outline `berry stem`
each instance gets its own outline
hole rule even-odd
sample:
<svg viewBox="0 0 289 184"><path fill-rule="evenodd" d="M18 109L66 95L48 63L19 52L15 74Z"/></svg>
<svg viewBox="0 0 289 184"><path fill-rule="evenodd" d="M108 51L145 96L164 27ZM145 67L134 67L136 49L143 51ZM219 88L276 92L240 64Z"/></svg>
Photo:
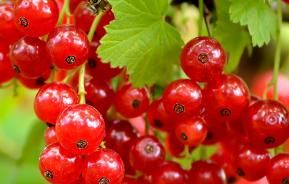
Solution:
<svg viewBox="0 0 289 184"><path fill-rule="evenodd" d="M198 34L199 36L202 35L203 27L204 13L204 2L203 0L199 0L199 15L198 30Z"/></svg>
<svg viewBox="0 0 289 184"><path fill-rule="evenodd" d="M70 10L69 6L70 4L70 0L64 0L64 2L63 7L61 11L58 19L58 23L56 24L61 25L63 23L64 15L67 15L68 20L70 15Z"/></svg>

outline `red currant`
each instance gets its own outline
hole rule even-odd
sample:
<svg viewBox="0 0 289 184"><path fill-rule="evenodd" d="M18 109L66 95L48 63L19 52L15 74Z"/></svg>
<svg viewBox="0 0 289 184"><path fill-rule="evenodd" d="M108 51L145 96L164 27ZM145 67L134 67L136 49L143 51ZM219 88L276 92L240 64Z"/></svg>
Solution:
<svg viewBox="0 0 289 184"><path fill-rule="evenodd" d="M116 94L115 103L115 107L117 111L118 112L124 116L128 118L131 118L139 116L144 113L147 109L149 105L149 97L148 92L146 88L142 88L136 89L138 88L133 88L131 84L126 84L119 89Z"/></svg>
<svg viewBox="0 0 289 184"><path fill-rule="evenodd" d="M47 122L51 124L55 124L58 117L61 112L66 108L74 104L78 104L79 102L78 94L75 92L73 88L66 84L58 83L50 83L52 84L47 84L40 88L35 98L34 105L34 109L36 114L39 118L41 120L45 122Z"/></svg>
<svg viewBox="0 0 289 184"><path fill-rule="evenodd" d="M59 13L59 11L56 3L55 0L17 0L14 5L14 12L15 18L14 16L14 21L17 27L21 32L27 36L36 37L42 36L52 31L56 25L58 19Z"/></svg>
<svg viewBox="0 0 289 184"><path fill-rule="evenodd" d="M269 184L288 184L289 182L289 154L278 154L278 155L274 157L271 161L269 168L268 167L267 177Z"/></svg>
<svg viewBox="0 0 289 184"><path fill-rule="evenodd" d="M221 45L217 41L212 38L206 37L197 37L186 44L186 45L183 49L181 56L181 64L182 68L187 75L194 81L203 82L208 82L218 77L222 74L224 66L226 62L226 55L224 50Z"/></svg>
<svg viewBox="0 0 289 184"><path fill-rule="evenodd" d="M88 2L82 1L77 6L73 14L74 14L75 20L75 25L79 28L88 33L90 29L90 28L95 16L94 15L92 11L88 8ZM94 51L95 53L95 50Z"/></svg>
<svg viewBox="0 0 289 184"><path fill-rule="evenodd" d="M47 47L51 57L52 61L55 65L56 66L61 69L73 69L83 64L88 58L89 47L89 43L87 37L87 35L81 30L72 25L62 25L64 26L57 27L54 31L50 33L47 42Z"/></svg>
<svg viewBox="0 0 289 184"><path fill-rule="evenodd" d="M51 66L51 62L49 58L49 56L46 49L46 43L43 41L37 38L27 37L23 37L11 46L10 51L10 58L12 62L14 71L23 77L30 78L37 78L41 76L45 73L49 71Z"/></svg>
<svg viewBox="0 0 289 184"><path fill-rule="evenodd" d="M226 135L227 129L227 127L225 123L219 123L214 121L214 119L206 118L208 119L205 119L207 123L207 127L208 131L207 130L207 135L203 143L205 145L211 145L216 143L224 139Z"/></svg>
<svg viewBox="0 0 289 184"><path fill-rule="evenodd" d="M248 134L249 139L251 144L257 147L266 148L270 148L277 147L288 139L289 135L288 136L289 128L289 116L288 112L284 106L278 102L270 100L264 101L259 101L250 106L248 112L247 118L244 122L244 127Z"/></svg>
<svg viewBox="0 0 289 184"><path fill-rule="evenodd" d="M106 12L101 19L98 25L95 33L96 35L99 40L106 34L105 26L107 26L111 21L115 19L113 12L110 10Z"/></svg>
<svg viewBox="0 0 289 184"><path fill-rule="evenodd" d="M199 114L201 109L202 103L202 93L201 89L196 83L191 81L192 80L185 79L181 79L171 83L165 90L163 96L163 102L165 109L169 115L175 118L183 118Z"/></svg>
<svg viewBox="0 0 289 184"><path fill-rule="evenodd" d="M14 73L10 60L8 56L9 50L8 45L4 44L1 39L0 42L0 75L0 86L3 83L7 82L13 78L14 77Z"/></svg>
<svg viewBox="0 0 289 184"><path fill-rule="evenodd" d="M48 80L50 76L50 69L49 71L44 73L43 76L41 76L37 78L34 79L22 77L23 76L17 76L17 78L21 83L21 84L30 89L38 89L44 85L46 84L46 80Z"/></svg>
<svg viewBox="0 0 289 184"><path fill-rule="evenodd" d="M79 3L80 3L85 0L72 0L70 1L70 5L69 8L70 6L70 11L73 12L74 12Z"/></svg>
<svg viewBox="0 0 289 184"><path fill-rule="evenodd" d="M76 105L66 108L59 116L56 125L56 132L59 142L64 148L73 153L78 154L90 154L94 152L98 147L102 141L105 135L105 123L100 113L96 109L89 105L83 104Z"/></svg>
<svg viewBox="0 0 289 184"><path fill-rule="evenodd" d="M51 183L56 184L72 183L78 180L80 176L82 167L82 160L80 156L76 156L69 153L64 149L57 143L50 145L44 149L40 156L39 161L39 168L41 172L41 173L45 178L47 180Z"/></svg>
<svg viewBox="0 0 289 184"><path fill-rule="evenodd" d="M45 144L48 145L58 142L56 134L55 128L54 126L51 126L47 127L44 134L45 140Z"/></svg>
<svg viewBox="0 0 289 184"><path fill-rule="evenodd" d="M167 150L172 156L176 157L180 157L184 156L181 154L183 153L185 148L184 144L181 143L175 135L176 134L170 133L166 138L166 146Z"/></svg>
<svg viewBox="0 0 289 184"><path fill-rule="evenodd" d="M120 156L114 151L109 149L102 149L98 150L94 153L86 157L84 164L84 169L82 173L82 177L84 178L85 182L85 184L121 184L124 177L124 165L122 161Z"/></svg>

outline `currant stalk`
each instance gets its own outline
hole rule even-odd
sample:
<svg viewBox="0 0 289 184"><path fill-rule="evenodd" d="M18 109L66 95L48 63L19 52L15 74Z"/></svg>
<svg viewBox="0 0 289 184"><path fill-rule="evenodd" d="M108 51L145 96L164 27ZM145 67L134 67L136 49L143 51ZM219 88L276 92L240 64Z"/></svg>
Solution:
<svg viewBox="0 0 289 184"><path fill-rule="evenodd" d="M67 15L67 18L69 22L69 17L71 14L70 15L70 10L69 6L70 4L70 0L64 0L64 4L59 16L58 23L56 24L61 25L63 22L64 16Z"/></svg>

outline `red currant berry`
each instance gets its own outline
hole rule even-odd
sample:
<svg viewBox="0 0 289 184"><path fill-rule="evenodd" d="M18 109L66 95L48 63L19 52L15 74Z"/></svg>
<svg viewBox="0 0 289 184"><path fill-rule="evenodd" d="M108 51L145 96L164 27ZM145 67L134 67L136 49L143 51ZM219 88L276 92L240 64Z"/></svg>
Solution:
<svg viewBox="0 0 289 184"><path fill-rule="evenodd" d="M57 143L50 145L44 149L40 156L39 161L39 168L41 172L45 179L54 184L66 183L70 183L74 182L78 180L80 176L82 167L82 160L80 156L76 156L69 153L64 149Z"/></svg>
<svg viewBox="0 0 289 184"><path fill-rule="evenodd" d="M259 101L250 106L248 112L247 118L244 122L244 127L248 135L251 144L257 147L266 148L270 148L277 147L288 139L289 135L289 116L288 112L285 107L278 102L270 100L264 101Z"/></svg>
<svg viewBox="0 0 289 184"><path fill-rule="evenodd" d="M176 163L172 162L166 162L162 164L156 169L154 171L152 174L152 183L161 184L183 184L188 183L188 176L186 172Z"/></svg>
<svg viewBox="0 0 289 184"><path fill-rule="evenodd" d="M98 150L94 153L86 157L84 164L84 169L82 173L82 177L84 178L86 184L121 184L124 177L124 165L122 161L120 156L114 151L109 149L101 149L99 150Z"/></svg>
<svg viewBox="0 0 289 184"><path fill-rule="evenodd" d="M113 12L110 10L106 12L101 19L98 25L95 33L96 35L99 40L106 34L105 26L107 26L111 21L115 19Z"/></svg>
<svg viewBox="0 0 289 184"><path fill-rule="evenodd" d="M224 171L220 166L215 163L211 161L204 161L200 160L193 163L189 172L190 184L225 184L226 182L226 176Z"/></svg>
<svg viewBox="0 0 289 184"><path fill-rule="evenodd" d="M185 148L184 144L181 143L175 135L176 134L170 133L166 138L166 146L167 150L172 156L177 157L179 158L183 156L182 153L183 153Z"/></svg>
<svg viewBox="0 0 289 184"><path fill-rule="evenodd" d="M27 36L36 37L42 36L52 31L56 25L58 19L59 13L59 11L56 2L53 0L44 0L46 1L38 0L18 0L15 2L14 9L14 21L17 27L21 32Z"/></svg>
<svg viewBox="0 0 289 184"><path fill-rule="evenodd" d="M165 90L163 96L163 102L165 109L169 115L175 118L183 118L199 114L201 109L202 101L202 93L201 89L196 83L191 81L192 80L185 79L181 79L171 83Z"/></svg>
<svg viewBox="0 0 289 184"><path fill-rule="evenodd" d="M70 6L70 11L73 12L74 12L79 3L80 3L85 0L72 0L70 1L70 5L69 8Z"/></svg>
<svg viewBox="0 0 289 184"><path fill-rule="evenodd" d="M227 127L225 123L219 123L214 120L215 119L206 118L205 119L207 123L207 129L208 129L206 137L203 143L205 145L212 145L218 142L223 140L225 138L227 130Z"/></svg>
<svg viewBox="0 0 289 184"><path fill-rule="evenodd" d="M125 176L123 180L122 184L140 184L141 183L142 184L139 180L128 176Z"/></svg>
<svg viewBox="0 0 289 184"><path fill-rule="evenodd" d="M266 175L266 168L268 168L270 161L270 157L269 153L265 150L259 149L252 147L246 146L239 150L235 158L235 163L236 171L239 176L243 177L247 180L251 181L255 181L260 179Z"/></svg>
<svg viewBox="0 0 289 184"><path fill-rule="evenodd" d="M54 31L50 33L47 42L47 47L51 57L52 61L55 65L56 66L61 69L73 69L81 65L86 61L88 57L89 47L89 43L87 37L87 35L81 30L71 25L65 25L63 26L57 27Z"/></svg>
<svg viewBox="0 0 289 184"><path fill-rule="evenodd" d="M159 141L155 138L150 136L145 136L136 140L132 145L129 152L129 160L132 167L145 173L149 173L155 168L163 162L165 157L165 151L163 147Z"/></svg>
<svg viewBox="0 0 289 184"><path fill-rule="evenodd" d="M180 142L186 145L191 146L196 146L202 143L205 139L207 135L207 128L205 120L203 118L196 116L198 117L193 117L186 120L176 125L175 132L176 136Z"/></svg>
<svg viewBox="0 0 289 184"><path fill-rule="evenodd" d="M234 75L223 75L221 80L219 84L214 85L208 84L204 90L204 95L206 104L206 109L209 115L213 120L220 122L226 122L233 123L241 119L243 115L246 111L248 107L249 103L250 96L249 95L249 91L246 84L243 80L238 77Z"/></svg>
<svg viewBox="0 0 289 184"><path fill-rule="evenodd" d="M139 116L144 113L147 109L149 105L149 97L148 92L146 88L142 88L136 89L138 88L133 88L131 84L126 84L119 89L116 94L115 105L117 112L128 118L131 118Z"/></svg>
<svg viewBox="0 0 289 184"><path fill-rule="evenodd" d="M0 5L0 27L1 39L5 39L6 40L10 43L12 43L18 40L22 35L17 29L13 19L14 15L13 14L13 4L10 2L5 2L1 4Z"/></svg>
<svg viewBox="0 0 289 184"><path fill-rule="evenodd" d="M181 56L181 64L182 68L187 75L194 81L203 82L208 82L216 78L222 74L224 66L226 62L226 55L224 50L221 45L217 41L212 38L206 37L197 37L186 44L186 45L183 49Z"/></svg>
<svg viewBox="0 0 289 184"><path fill-rule="evenodd" d="M30 78L37 78L41 76L45 73L49 71L51 66L51 62L49 58L49 56L46 50L46 43L43 41L37 38L27 37L23 37L11 46L10 51L10 58L12 62L14 71L23 77Z"/></svg>
<svg viewBox="0 0 289 184"><path fill-rule="evenodd" d="M42 74L44 75L34 79L22 77L23 76L17 76L17 78L21 83L21 84L30 89L38 89L44 85L46 84L46 80L48 80L50 76L51 71L50 70L44 74Z"/></svg>
<svg viewBox="0 0 289 184"><path fill-rule="evenodd" d="M40 88L35 98L34 104L34 108L35 112L39 119L45 122L49 122L51 124L55 124L58 117L61 112L66 108L74 104L78 104L79 102L78 94L75 92L73 88L66 84L58 83L50 83L52 84L47 84Z"/></svg>
<svg viewBox="0 0 289 184"><path fill-rule="evenodd" d="M44 136L45 140L45 144L48 145L58 142L56 134L55 128L54 126L50 126L46 128Z"/></svg>
<svg viewBox="0 0 289 184"><path fill-rule="evenodd" d="M289 182L289 168L288 170L289 164L289 154L280 154L276 156L271 160L271 162L269 168L268 167L267 177L269 184L288 184Z"/></svg>
<svg viewBox="0 0 289 184"><path fill-rule="evenodd" d="M64 148L73 153L78 154L90 154L94 152L98 147L102 141L105 135L105 123L100 113L96 109L89 105L83 104L76 105L66 108L59 116L56 125L56 132L59 142Z"/></svg>
<svg viewBox="0 0 289 184"><path fill-rule="evenodd" d="M4 44L1 39L0 42L0 75L0 86L3 83L7 82L13 78L14 77L14 73L10 60L8 56L9 50L8 45Z"/></svg>
<svg viewBox="0 0 289 184"><path fill-rule="evenodd" d="M92 11L88 8L88 2L82 1L77 6L73 14L75 18L75 25L79 28L88 33L90 29L90 27L93 21L95 16L94 15ZM94 51L95 53L95 50Z"/></svg>
<svg viewBox="0 0 289 184"><path fill-rule="evenodd" d="M161 99L157 100L155 100L149 107L147 113L147 117L150 124L155 128L165 131L169 131L172 129L173 125L173 123L165 109L163 103Z"/></svg>

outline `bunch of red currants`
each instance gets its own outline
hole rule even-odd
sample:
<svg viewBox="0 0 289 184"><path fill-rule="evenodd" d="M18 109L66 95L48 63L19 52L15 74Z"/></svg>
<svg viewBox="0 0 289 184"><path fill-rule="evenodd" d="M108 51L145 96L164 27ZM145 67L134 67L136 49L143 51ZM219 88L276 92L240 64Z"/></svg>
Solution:
<svg viewBox="0 0 289 184"><path fill-rule="evenodd" d="M70 9L75 11L72 18L74 24L69 24L71 17L67 17L56 26L63 2L51 0L18 0L13 3L7 2L0 4L0 84L16 78L29 89L39 89L34 102L35 112L39 119L48 125L45 134L46 147L40 155L39 166L41 173L51 184L132 184L136 183L150 184L217 184L234 183L241 177L251 181L256 181L266 176L270 184L289 184L289 154L276 154L272 158L267 149L280 147L289 137L289 116L287 108L277 101L260 99L251 96L246 83L236 75L223 73L227 58L225 51L217 41L208 37L197 37L186 44L181 53L181 67L190 79L180 79L172 82L164 90L161 97L153 98L155 87L134 88L128 81L129 76L125 75L125 69L111 68L110 64L104 64L95 52L101 39L106 33L104 28L115 17L110 9L105 12L97 27L92 42L86 36L95 17L86 2L72 1ZM182 168L176 160L184 156L183 152L191 152L200 145L218 145L218 151L210 158L194 161L188 171ZM131 118L147 117L146 131L142 132L131 124ZM80 66L86 66L86 72L83 79L79 70ZM165 142L157 136L158 132L165 132ZM85 95L86 104L78 96ZM112 81L118 81L114 91ZM81 91L79 87L83 83L85 91Z"/></svg>

